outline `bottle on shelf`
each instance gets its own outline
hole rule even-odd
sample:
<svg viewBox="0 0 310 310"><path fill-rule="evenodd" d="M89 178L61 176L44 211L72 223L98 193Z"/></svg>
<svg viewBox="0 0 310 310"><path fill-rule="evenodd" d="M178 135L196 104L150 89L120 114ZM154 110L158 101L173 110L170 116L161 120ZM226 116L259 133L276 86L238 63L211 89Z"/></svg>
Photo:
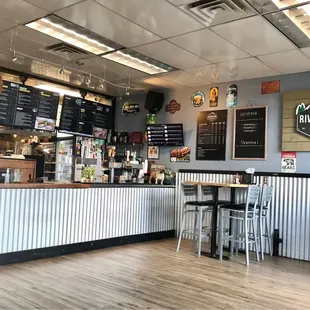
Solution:
<svg viewBox="0 0 310 310"><path fill-rule="evenodd" d="M124 132L120 132L118 139L118 143L121 144L125 143L124 142Z"/></svg>
<svg viewBox="0 0 310 310"><path fill-rule="evenodd" d="M118 135L117 131L114 131L112 137L112 142L111 140L112 144L117 144L118 142Z"/></svg>
<svg viewBox="0 0 310 310"><path fill-rule="evenodd" d="M124 132L123 141L124 144L128 144L129 142L129 135L127 130Z"/></svg>

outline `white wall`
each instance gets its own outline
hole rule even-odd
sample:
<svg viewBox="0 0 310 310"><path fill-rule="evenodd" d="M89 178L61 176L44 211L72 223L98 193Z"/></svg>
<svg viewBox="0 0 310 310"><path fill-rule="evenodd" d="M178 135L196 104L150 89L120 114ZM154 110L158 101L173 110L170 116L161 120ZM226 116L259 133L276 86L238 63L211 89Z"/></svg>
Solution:
<svg viewBox="0 0 310 310"><path fill-rule="evenodd" d="M183 123L185 134L185 145L190 146L192 150L190 163L181 163L175 164L170 162L169 153L172 147L161 147L159 163L164 163L174 169L195 169L218 170L243 170L249 167L254 167L258 171L280 172L281 150L282 114L282 93L285 92L310 89L310 72L305 73L296 74L240 81L235 82L238 86L238 106L243 107L248 106L250 100L254 100L256 106L261 106L268 105L268 133L267 160L263 161L248 161L232 160L233 111L229 108L228 115L227 134L226 157L226 161L196 161L196 138L197 112L214 109L226 109L225 103L225 99L228 83L209 85L187 88L181 88L174 91L166 91L164 107L172 98L176 100L181 104L181 110L173 114L165 112L163 108L157 115L158 123ZM116 127L118 130L141 131L144 129L146 111L141 112L138 116L121 116L121 109L122 101L117 102L116 117ZM261 95L261 82L276 79L280 79L281 94ZM297 172L302 173L310 173L310 152L297 152ZM190 97L196 90L200 90L204 92L206 96L206 102L201 108L194 108L190 102ZM211 86L219 86L219 104L218 108L209 108L208 95ZM139 103L142 109L144 105L145 94L141 94L132 98L135 102Z"/></svg>

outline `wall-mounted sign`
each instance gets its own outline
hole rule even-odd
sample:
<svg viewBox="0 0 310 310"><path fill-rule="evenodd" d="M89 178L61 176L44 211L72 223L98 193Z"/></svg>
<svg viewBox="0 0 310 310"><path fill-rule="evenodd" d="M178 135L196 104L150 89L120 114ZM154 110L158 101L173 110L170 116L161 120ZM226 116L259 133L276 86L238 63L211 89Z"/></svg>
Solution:
<svg viewBox="0 0 310 310"><path fill-rule="evenodd" d="M125 102L122 108L122 114L126 116L130 114L132 114L136 115L140 112L140 108L139 104L136 104L131 101L127 101L126 104Z"/></svg>
<svg viewBox="0 0 310 310"><path fill-rule="evenodd" d="M228 108L232 108L237 106L238 88L236 84L230 84L227 91L226 98L226 105Z"/></svg>
<svg viewBox="0 0 310 310"><path fill-rule="evenodd" d="M205 94L201 91L196 91L191 97L191 104L195 107L197 108L202 106L204 104L205 100Z"/></svg>
<svg viewBox="0 0 310 310"><path fill-rule="evenodd" d="M298 105L296 109L296 127L297 131L307 136L310 136L310 105L309 105L306 107L304 103L302 103Z"/></svg>
<svg viewBox="0 0 310 310"><path fill-rule="evenodd" d="M225 160L226 148L226 140L227 110L218 110L216 111L204 111L198 113L197 126L197 132L196 155L196 160L214 160L221 161Z"/></svg>
<svg viewBox="0 0 310 310"><path fill-rule="evenodd" d="M272 81L266 81L261 83L261 94L266 94L279 93L280 91L280 81L278 80L274 80Z"/></svg>
<svg viewBox="0 0 310 310"><path fill-rule="evenodd" d="M234 109L234 124L233 147L233 159L252 160L265 160L267 156L267 123L268 119L267 106L261 107L253 107Z"/></svg>
<svg viewBox="0 0 310 310"><path fill-rule="evenodd" d="M295 173L296 171L296 152L281 152L281 172L286 173Z"/></svg>
<svg viewBox="0 0 310 310"><path fill-rule="evenodd" d="M150 159L157 159L158 161L159 157L159 147L157 146L148 146L147 153L147 158Z"/></svg>
<svg viewBox="0 0 310 310"><path fill-rule="evenodd" d="M190 158L191 148L187 146L180 148L171 150L170 155L170 161L173 162L182 162L186 163L190 162Z"/></svg>
<svg viewBox="0 0 310 310"><path fill-rule="evenodd" d="M212 107L217 107L218 105L219 88L217 87L213 87L210 89L209 102L209 106Z"/></svg>
<svg viewBox="0 0 310 310"><path fill-rule="evenodd" d="M178 111L180 111L181 106L180 103L179 104L176 100L172 100L166 105L165 110L165 111L170 113L173 114Z"/></svg>

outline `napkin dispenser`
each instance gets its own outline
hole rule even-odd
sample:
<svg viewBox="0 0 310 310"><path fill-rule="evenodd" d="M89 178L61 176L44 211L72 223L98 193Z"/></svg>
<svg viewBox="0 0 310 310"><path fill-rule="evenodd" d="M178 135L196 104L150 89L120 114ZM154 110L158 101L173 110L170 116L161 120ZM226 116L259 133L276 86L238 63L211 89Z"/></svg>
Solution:
<svg viewBox="0 0 310 310"><path fill-rule="evenodd" d="M256 176L253 174L244 173L242 176L241 181L241 183L246 184L256 184Z"/></svg>

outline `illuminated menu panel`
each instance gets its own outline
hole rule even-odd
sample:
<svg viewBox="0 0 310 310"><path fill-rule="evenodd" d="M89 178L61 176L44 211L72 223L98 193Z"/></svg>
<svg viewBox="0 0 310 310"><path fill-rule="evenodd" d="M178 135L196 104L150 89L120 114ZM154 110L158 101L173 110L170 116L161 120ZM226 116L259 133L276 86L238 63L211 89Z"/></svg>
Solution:
<svg viewBox="0 0 310 310"><path fill-rule="evenodd" d="M16 126L31 129L35 128L35 123L36 117L38 110L38 106L39 102L40 92L38 89L23 85L19 85L18 99L17 99L15 115L14 124Z"/></svg>
<svg viewBox="0 0 310 310"><path fill-rule="evenodd" d="M59 100L60 94L56 93L40 90L39 104L38 108L38 112L36 118L35 129L42 130L50 131L54 131L56 126L57 111L58 109Z"/></svg>
<svg viewBox="0 0 310 310"><path fill-rule="evenodd" d="M184 144L183 133L183 124L169 124L161 125L155 124L157 125L147 125L147 130L148 144L152 146L183 146Z"/></svg>
<svg viewBox="0 0 310 310"><path fill-rule="evenodd" d="M97 136L102 138L103 129L109 129L111 107L79 98L64 96L61 119L59 129L63 131L80 134L88 136Z"/></svg>
<svg viewBox="0 0 310 310"><path fill-rule="evenodd" d="M3 81L3 90L0 94L0 125L9 126L13 125L14 118L15 114L16 104L18 94L19 86L18 84L12 83L7 81Z"/></svg>

